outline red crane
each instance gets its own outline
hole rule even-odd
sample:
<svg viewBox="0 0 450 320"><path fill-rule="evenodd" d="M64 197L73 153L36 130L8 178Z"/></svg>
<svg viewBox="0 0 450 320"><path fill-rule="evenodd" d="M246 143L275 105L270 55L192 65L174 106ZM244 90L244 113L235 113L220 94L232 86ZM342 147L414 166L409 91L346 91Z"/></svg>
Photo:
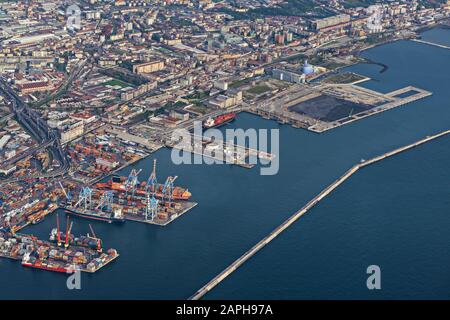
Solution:
<svg viewBox="0 0 450 320"><path fill-rule="evenodd" d="M67 217L67 223L66 232L65 243L65 247L66 249L69 245L69 242L70 234L73 224L73 222L70 223L70 227L69 224L69 217Z"/></svg>
<svg viewBox="0 0 450 320"><path fill-rule="evenodd" d="M57 245L60 246L61 246L61 242L60 227L59 220L59 216L57 213L56 217L57 221Z"/></svg>
<svg viewBox="0 0 450 320"><path fill-rule="evenodd" d="M97 237L90 223L89 226L89 227L92 234L94 240L95 239L97 242L97 251L102 251L101 244L101 240L98 238Z"/></svg>

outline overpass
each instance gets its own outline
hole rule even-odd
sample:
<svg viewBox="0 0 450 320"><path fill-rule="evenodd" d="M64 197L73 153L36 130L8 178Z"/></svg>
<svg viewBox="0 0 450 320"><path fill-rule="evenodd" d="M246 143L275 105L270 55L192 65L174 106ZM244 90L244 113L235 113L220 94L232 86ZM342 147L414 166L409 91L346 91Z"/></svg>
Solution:
<svg viewBox="0 0 450 320"><path fill-rule="evenodd" d="M0 77L0 92L7 102L14 116L18 122L39 144L37 147L30 149L16 157L12 158L1 165L6 167L26 157L31 155L38 150L47 149L60 164L60 169L65 172L69 169L69 161L61 146L58 135L58 131L49 127L44 119L35 111L28 107L12 88L9 85L6 80Z"/></svg>

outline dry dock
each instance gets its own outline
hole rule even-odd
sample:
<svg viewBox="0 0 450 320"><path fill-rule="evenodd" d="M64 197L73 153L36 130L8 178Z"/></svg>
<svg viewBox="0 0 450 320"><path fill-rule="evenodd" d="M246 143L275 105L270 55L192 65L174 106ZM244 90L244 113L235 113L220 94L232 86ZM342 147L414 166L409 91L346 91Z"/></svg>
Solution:
<svg viewBox="0 0 450 320"><path fill-rule="evenodd" d="M450 130L448 130L432 136L429 136L416 142L397 149L365 161L362 161L351 168L335 181L323 190L315 197L311 200L302 208L290 217L268 235L260 241L204 286L192 295L189 299L192 300L196 300L200 299L217 285L231 274L244 263L256 254L260 250L306 213L335 189L349 178L361 168L362 168L411 149L428 142L439 138L446 135L450 134Z"/></svg>

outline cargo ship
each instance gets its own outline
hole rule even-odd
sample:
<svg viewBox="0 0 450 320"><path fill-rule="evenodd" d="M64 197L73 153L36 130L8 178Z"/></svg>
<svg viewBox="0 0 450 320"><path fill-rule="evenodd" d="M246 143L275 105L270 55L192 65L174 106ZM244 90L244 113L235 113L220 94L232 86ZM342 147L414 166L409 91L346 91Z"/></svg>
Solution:
<svg viewBox="0 0 450 320"><path fill-rule="evenodd" d="M218 126L223 125L230 122L234 120L236 116L236 113L228 113L226 114L220 115L214 118L210 117L203 123L203 127L208 129L209 128L217 127Z"/></svg>
<svg viewBox="0 0 450 320"><path fill-rule="evenodd" d="M50 271L64 273L69 273L73 272L73 268L69 268L58 264L39 260L34 258L34 262L29 253L26 253L23 258L22 261L22 266L27 267L33 268Z"/></svg>
<svg viewBox="0 0 450 320"><path fill-rule="evenodd" d="M127 177L113 176L112 179L105 183L97 183L95 186L96 189L105 190L112 190L125 193L127 190L125 183ZM173 189L173 200L190 200L191 194L188 190L181 187L175 186ZM156 183L151 191L156 198L164 198L164 192L163 194L164 185ZM133 195L145 197L147 193L145 186L146 182L142 182L135 190Z"/></svg>
<svg viewBox="0 0 450 320"><path fill-rule="evenodd" d="M120 214L114 213L108 214L100 213L102 214L92 211L80 211L77 209L71 209L70 207L66 207L64 211L68 214L76 216L83 218L111 223L123 223L125 220L124 216Z"/></svg>

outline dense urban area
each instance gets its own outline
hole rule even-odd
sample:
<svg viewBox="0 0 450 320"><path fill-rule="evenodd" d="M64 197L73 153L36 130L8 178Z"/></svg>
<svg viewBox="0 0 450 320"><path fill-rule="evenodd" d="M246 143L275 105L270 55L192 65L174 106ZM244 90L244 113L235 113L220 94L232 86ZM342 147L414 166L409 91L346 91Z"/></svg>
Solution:
<svg viewBox="0 0 450 320"><path fill-rule="evenodd" d="M19 260L23 266L61 272L77 269L93 273L119 256L115 249L105 249L92 228L86 236L73 236L71 216L113 223L141 222L153 227L165 226L198 205L188 186L178 186L176 176L158 177L156 159L149 176L144 177L139 170L133 169L128 176L117 176L117 172L165 147L174 147L173 132L177 129L192 129L196 120L206 129L232 121L239 112L247 112L285 124L319 133L429 96L433 93L412 85L386 94L356 86L369 79L358 74L344 71L344 67L359 63L383 64L360 57L361 51L380 44L401 39L424 42L419 35L419 31L438 25L449 27L450 1L428 0L381 1L369 0L244 0L240 1L186 0L97 0L75 1L43 0L16 1L0 0L0 257ZM270 161L274 155L236 146L233 150L225 149L234 164L252 170L246 160L251 154ZM57 222L48 239L40 239L19 230L43 220L48 215ZM204 139L198 142L204 150L214 150L220 142ZM60 208L66 215L51 214Z"/></svg>

